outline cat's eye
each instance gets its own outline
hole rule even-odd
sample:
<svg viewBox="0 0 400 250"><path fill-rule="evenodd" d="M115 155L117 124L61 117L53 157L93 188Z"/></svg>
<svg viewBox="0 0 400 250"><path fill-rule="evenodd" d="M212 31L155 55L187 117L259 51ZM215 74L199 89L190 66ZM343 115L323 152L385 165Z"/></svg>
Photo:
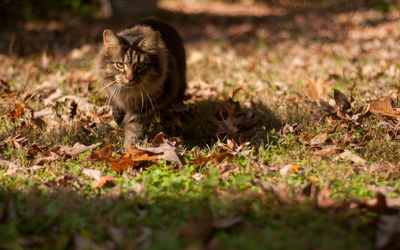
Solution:
<svg viewBox="0 0 400 250"><path fill-rule="evenodd" d="M115 62L117 63L115 64L118 69L123 69L124 67L124 63L119 62Z"/></svg>
<svg viewBox="0 0 400 250"><path fill-rule="evenodd" d="M144 63L138 63L136 67L137 67L138 70L143 69L145 65Z"/></svg>

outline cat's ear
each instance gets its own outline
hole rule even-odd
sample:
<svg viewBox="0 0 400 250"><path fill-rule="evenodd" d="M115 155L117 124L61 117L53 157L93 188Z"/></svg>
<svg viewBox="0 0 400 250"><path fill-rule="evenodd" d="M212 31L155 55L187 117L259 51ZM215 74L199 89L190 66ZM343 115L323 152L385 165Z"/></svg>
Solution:
<svg viewBox="0 0 400 250"><path fill-rule="evenodd" d="M160 38L160 33L156 31L157 32L153 32L149 35L144 38L139 42L138 47L144 51L148 52L149 53L157 53L159 40Z"/></svg>
<svg viewBox="0 0 400 250"><path fill-rule="evenodd" d="M112 48L118 48L121 46L121 42L117 35L111 30L107 29L103 31L103 39L104 49L107 51Z"/></svg>

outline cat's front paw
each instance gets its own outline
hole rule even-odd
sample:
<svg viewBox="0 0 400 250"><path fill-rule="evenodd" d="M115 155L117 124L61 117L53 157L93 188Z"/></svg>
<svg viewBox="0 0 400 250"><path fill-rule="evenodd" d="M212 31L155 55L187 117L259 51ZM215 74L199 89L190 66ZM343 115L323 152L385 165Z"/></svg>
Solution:
<svg viewBox="0 0 400 250"><path fill-rule="evenodd" d="M136 137L129 137L125 136L124 141L123 148L127 150L128 150L130 146L133 146L138 144L140 138Z"/></svg>
<svg viewBox="0 0 400 250"><path fill-rule="evenodd" d="M133 122L126 125L124 130L124 148L128 150L131 145L135 145L138 144L139 140L144 138L145 130L144 124L143 124L139 122Z"/></svg>

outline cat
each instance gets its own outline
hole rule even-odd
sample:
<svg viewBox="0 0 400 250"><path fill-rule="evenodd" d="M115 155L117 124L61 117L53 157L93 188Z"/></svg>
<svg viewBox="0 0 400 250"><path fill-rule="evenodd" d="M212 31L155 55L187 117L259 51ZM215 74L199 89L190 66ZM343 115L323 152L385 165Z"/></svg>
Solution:
<svg viewBox="0 0 400 250"><path fill-rule="evenodd" d="M107 92L114 119L119 124L124 124L124 149L137 143L148 131L151 123L155 121L160 122L160 114L165 114L171 105L182 103L186 86L186 60L185 51L182 40L177 31L169 25L154 18L139 21L118 33L108 29L103 31L103 49L100 53L98 72L103 87Z"/></svg>

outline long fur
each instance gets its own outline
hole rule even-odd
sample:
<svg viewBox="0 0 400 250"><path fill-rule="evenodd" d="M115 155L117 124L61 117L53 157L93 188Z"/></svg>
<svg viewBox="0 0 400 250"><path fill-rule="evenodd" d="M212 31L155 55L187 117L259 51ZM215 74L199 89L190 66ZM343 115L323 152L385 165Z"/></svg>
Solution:
<svg viewBox="0 0 400 250"><path fill-rule="evenodd" d="M113 109L114 119L119 123L124 123L125 130L124 147L134 144L145 135L151 122L159 121L160 115L173 104L182 102L183 97L186 86L186 66L185 53L182 41L178 34L171 26L155 19L145 19L116 34L110 30L106 30L103 35L104 44L103 49L100 53L100 59L98 63L98 71L102 84L107 92L109 101Z"/></svg>

